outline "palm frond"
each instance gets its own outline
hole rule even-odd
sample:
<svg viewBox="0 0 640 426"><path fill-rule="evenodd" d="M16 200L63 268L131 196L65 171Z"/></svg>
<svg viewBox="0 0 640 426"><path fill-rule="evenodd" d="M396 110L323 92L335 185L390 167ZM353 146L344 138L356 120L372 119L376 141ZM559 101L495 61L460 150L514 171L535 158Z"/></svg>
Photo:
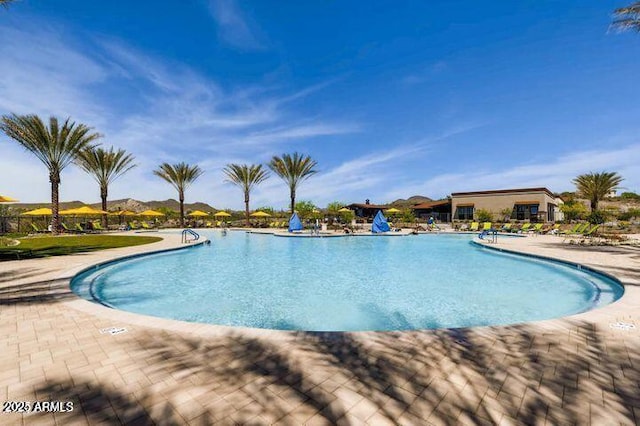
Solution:
<svg viewBox="0 0 640 426"><path fill-rule="evenodd" d="M203 173L199 166L195 165L192 165L183 162L172 165L167 163L161 164L158 169L152 172L157 176L163 179L169 183L181 194L183 194L187 187L197 180Z"/></svg>
<svg viewBox="0 0 640 426"><path fill-rule="evenodd" d="M227 166L223 169L223 173L227 176L227 181L241 187L245 193L249 193L255 186L266 180L269 176L269 172L263 169L262 165L231 164L227 164Z"/></svg>
<svg viewBox="0 0 640 426"><path fill-rule="evenodd" d="M112 147L107 150L99 147L85 149L81 151L76 162L80 167L94 178L98 182L101 187L106 187L118 178L137 166L133 163L134 157L122 149L116 150Z"/></svg>
<svg viewBox="0 0 640 426"><path fill-rule="evenodd" d="M67 119L60 128L58 119L50 116L48 128L37 115L19 115L13 114L9 116L3 116L0 122L0 129L34 155L47 166L50 174L59 176L63 169L76 159L81 151L92 146L93 142L102 136L98 133L92 132L92 128L82 124L77 124Z"/></svg>
<svg viewBox="0 0 640 426"><path fill-rule="evenodd" d="M614 10L613 14L616 19L611 23L611 27L619 31L634 30L640 32L640 2L635 2L628 6L619 8Z"/></svg>

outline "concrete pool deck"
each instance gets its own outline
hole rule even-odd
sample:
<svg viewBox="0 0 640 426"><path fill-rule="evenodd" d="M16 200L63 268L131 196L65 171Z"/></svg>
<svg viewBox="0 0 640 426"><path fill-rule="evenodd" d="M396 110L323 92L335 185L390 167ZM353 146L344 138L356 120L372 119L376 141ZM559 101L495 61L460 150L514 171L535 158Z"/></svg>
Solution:
<svg viewBox="0 0 640 426"><path fill-rule="evenodd" d="M614 275L625 284L625 295L617 302L597 310L565 318L507 326L397 332L322 333L312 332L285 332L213 326L148 317L114 310L79 299L68 289L71 274L90 265L120 256L180 246L179 235L157 234L166 238L154 244L68 256L0 263L0 401L72 401L74 410L66 413L0 413L0 424L214 424L535 424L640 424L640 249L631 247L595 247L561 244L562 238L551 236L500 239L494 246L581 263ZM108 327L126 328L126 332L113 335L99 332ZM627 331L609 326L617 321L636 326Z"/></svg>

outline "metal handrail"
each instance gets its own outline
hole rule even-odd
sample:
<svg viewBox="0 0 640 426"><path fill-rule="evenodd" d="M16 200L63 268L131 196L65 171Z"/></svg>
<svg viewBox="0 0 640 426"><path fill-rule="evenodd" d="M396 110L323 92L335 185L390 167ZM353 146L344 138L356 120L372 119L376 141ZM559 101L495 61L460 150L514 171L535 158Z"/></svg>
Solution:
<svg viewBox="0 0 640 426"><path fill-rule="evenodd" d="M200 236L197 232L196 232L191 229L187 228L182 231L182 243L188 243L199 240ZM194 237L191 239L189 239L189 235L190 236Z"/></svg>

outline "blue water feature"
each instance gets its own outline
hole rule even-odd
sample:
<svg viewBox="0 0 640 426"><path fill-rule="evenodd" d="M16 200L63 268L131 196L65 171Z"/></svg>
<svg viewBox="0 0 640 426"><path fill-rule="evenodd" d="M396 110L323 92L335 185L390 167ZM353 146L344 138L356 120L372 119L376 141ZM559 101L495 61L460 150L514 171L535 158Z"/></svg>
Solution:
<svg viewBox="0 0 640 426"><path fill-rule="evenodd" d="M212 245L147 256L114 263L79 274L72 282L72 289L81 296L115 308L142 314L188 321L234 326L289 330L330 331L401 330L498 325L562 317L606 305L620 298L624 290L619 284L604 276L566 265L488 250L472 244L470 235L422 235L402 237L286 238L240 232L230 232L226 235L216 231L204 231Z"/></svg>

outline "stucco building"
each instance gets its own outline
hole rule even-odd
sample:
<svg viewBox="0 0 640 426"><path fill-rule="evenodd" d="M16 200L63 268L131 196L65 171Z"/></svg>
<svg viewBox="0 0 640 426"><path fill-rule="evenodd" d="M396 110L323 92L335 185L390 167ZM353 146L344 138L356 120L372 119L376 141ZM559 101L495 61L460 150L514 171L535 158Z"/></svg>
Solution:
<svg viewBox="0 0 640 426"><path fill-rule="evenodd" d="M527 188L451 193L451 205L453 220L476 220L478 210L485 210L491 213L494 221L501 221L507 218L515 220L542 222L561 220L561 214L559 210L562 200L546 188Z"/></svg>

